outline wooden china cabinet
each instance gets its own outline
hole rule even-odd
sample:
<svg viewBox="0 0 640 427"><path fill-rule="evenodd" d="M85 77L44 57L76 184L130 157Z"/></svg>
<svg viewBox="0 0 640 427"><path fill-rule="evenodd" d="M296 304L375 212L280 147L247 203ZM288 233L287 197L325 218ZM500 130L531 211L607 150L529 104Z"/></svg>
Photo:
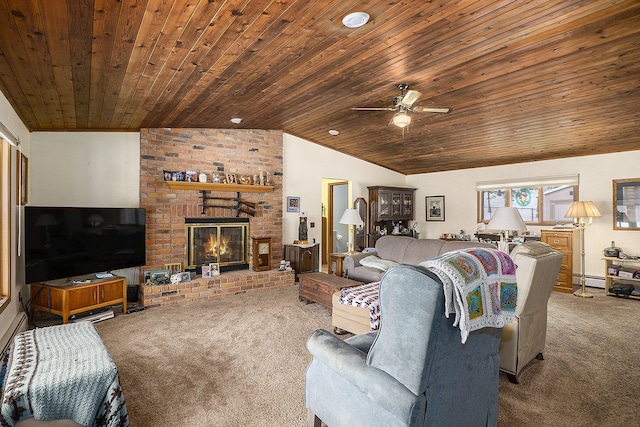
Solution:
<svg viewBox="0 0 640 427"><path fill-rule="evenodd" d="M391 235L393 228L393 223L400 223L403 227L408 228L408 222L414 218L414 193L416 189L412 188L381 186L373 186L368 187L369 193L369 217L368 246L373 247L378 238L382 236L379 230L383 228Z"/></svg>

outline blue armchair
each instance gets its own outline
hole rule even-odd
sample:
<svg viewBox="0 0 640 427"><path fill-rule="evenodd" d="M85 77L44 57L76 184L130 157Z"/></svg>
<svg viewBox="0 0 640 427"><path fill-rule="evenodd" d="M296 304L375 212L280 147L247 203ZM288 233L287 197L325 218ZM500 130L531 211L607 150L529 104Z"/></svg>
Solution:
<svg viewBox="0 0 640 427"><path fill-rule="evenodd" d="M385 426L493 426L497 425L499 374L499 349L501 328L485 328L471 332L465 344L461 343L460 330L453 326L455 316L446 317L444 313L444 296L442 284L436 276L422 267L402 265L387 271L381 282L379 295L382 312L382 321L379 331L354 336L343 341L325 330L316 330L308 340L307 347L313 357L306 372L305 401L307 409L307 425L319 427L322 421L330 427Z"/></svg>

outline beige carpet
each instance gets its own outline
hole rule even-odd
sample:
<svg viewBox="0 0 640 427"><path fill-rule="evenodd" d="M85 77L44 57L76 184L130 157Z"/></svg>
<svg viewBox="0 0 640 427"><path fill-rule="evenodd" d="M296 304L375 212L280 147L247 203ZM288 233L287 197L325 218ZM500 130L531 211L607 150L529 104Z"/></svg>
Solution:
<svg viewBox="0 0 640 427"><path fill-rule="evenodd" d="M286 289L234 296L208 302L197 302L181 306L156 308L115 318L96 325L118 367L132 426L303 426L305 422L304 393L304 372L309 359L305 346L306 339L317 328L331 329L329 311L316 304L305 305L297 300L297 286ZM550 300L550 318L545 362L534 361L521 375L521 384L513 385L501 373L499 426L636 426L640 417L640 351L638 345L640 334L640 301L606 297L596 289L597 297L588 301L571 295L554 293Z"/></svg>

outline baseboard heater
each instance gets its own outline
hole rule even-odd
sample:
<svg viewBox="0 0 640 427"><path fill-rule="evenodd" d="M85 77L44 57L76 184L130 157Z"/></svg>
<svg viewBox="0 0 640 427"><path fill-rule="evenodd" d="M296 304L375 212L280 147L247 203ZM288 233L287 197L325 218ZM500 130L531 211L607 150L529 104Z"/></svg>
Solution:
<svg viewBox="0 0 640 427"><path fill-rule="evenodd" d="M585 275L585 287L599 288L604 289L605 287L605 282L604 277L597 276ZM581 279L580 275L573 275L573 279L572 283L575 285L581 286Z"/></svg>
<svg viewBox="0 0 640 427"><path fill-rule="evenodd" d="M81 317L69 321L72 323L80 322L83 321L87 321L95 323L102 321L107 320L114 317L114 313L113 310L108 310L106 311Z"/></svg>
<svg viewBox="0 0 640 427"><path fill-rule="evenodd" d="M21 312L17 314L12 323L5 334L2 338L0 342L0 349L2 349L0 355L0 360L4 359L4 356L8 350L13 341L14 337L21 332L26 331L28 326L28 320L25 312Z"/></svg>

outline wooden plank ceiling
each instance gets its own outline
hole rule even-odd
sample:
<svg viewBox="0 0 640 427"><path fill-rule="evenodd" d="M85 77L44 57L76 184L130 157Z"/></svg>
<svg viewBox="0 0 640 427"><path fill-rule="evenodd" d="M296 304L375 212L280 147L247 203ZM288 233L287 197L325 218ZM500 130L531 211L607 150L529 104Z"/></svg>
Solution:
<svg viewBox="0 0 640 427"><path fill-rule="evenodd" d="M458 1L330 0L0 0L0 87L30 131L75 130L136 130L149 127L175 127L277 129L405 174L412 174L640 149L640 1L512 0ZM405 132L389 123L394 111L353 111L352 107L390 107L400 82L424 94L414 105L453 107L450 114L416 113ZM364 10L372 19L360 29L347 29L340 21L348 13ZM229 121L235 116L243 119L238 126ZM339 130L339 136L330 136L329 129Z"/></svg>

